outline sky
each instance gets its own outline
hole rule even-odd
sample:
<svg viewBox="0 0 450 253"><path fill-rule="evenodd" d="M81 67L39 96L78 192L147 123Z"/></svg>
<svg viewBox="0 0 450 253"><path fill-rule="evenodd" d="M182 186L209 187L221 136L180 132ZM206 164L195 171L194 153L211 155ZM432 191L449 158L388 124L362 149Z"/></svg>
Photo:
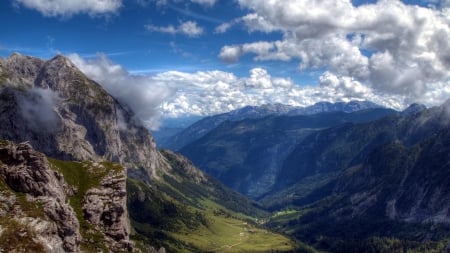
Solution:
<svg viewBox="0 0 450 253"><path fill-rule="evenodd" d="M422 103L428 106L439 105L450 97L450 0L218 0L12 0L0 2L0 56L6 58L14 52L46 59L58 54L64 54L89 77L103 85L106 90L123 102L128 104L151 129L157 129L163 119L196 115L204 116L222 113L249 105L279 103L297 106L306 106L321 101L369 100L384 106L400 110L412 103Z"/></svg>

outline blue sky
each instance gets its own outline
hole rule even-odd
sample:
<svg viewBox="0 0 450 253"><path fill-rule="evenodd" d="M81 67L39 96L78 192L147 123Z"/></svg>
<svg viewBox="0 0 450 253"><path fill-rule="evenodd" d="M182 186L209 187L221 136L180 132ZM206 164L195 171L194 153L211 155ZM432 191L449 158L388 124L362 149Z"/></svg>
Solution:
<svg viewBox="0 0 450 253"><path fill-rule="evenodd" d="M14 0L0 2L0 21L3 25L0 35L0 56L7 58L13 51L47 59L63 53L91 78L101 83L110 92L132 106L151 127L156 127L161 118L221 113L247 105L258 105L266 103L279 103L304 106L320 101L370 100L399 110L415 101L431 106L441 103L450 97L449 78L450 60L444 55L450 55L450 0L411 1L385 0L338 0L332 1L278 0L263 1L255 0L64 0Z"/></svg>
<svg viewBox="0 0 450 253"><path fill-rule="evenodd" d="M246 75L250 67L259 65L250 61L245 63L246 67L230 66L222 63L217 56L224 44L248 42L260 39L272 39L281 38L282 34L263 34L256 32L250 34L244 29L233 29L233 33L221 34L214 33L214 29L220 24L241 16L247 13L236 4L231 1L220 1L214 6L198 4L187 1L176 3L158 4L154 1L140 1L130 0L123 2L121 7L115 13L97 14L93 16L86 14L63 14L55 16L47 17L38 11L10 1L1 1L0 6L2 24L14 24L4 27L0 38L1 48L1 54L4 58L15 51L44 58L51 58L57 53L69 54L77 53L84 57L95 57L98 52L105 53L110 59L121 64L130 71L142 73L171 70L190 71L216 69L229 69ZM162 27L171 25L176 26L189 21L196 22L203 30L203 34L192 37L185 34L175 34L149 31L144 26L151 25ZM292 74L296 75L294 66Z"/></svg>

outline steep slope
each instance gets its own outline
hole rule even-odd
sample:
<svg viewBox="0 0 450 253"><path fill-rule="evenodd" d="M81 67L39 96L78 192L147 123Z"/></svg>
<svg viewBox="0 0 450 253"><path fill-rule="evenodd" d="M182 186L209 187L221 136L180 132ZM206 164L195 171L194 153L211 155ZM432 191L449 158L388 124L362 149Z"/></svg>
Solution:
<svg viewBox="0 0 450 253"><path fill-rule="evenodd" d="M297 237L327 251L338 252L360 251L365 248L379 249L369 252L379 252L383 250L391 252L401 252L405 250L412 252L442 252L450 237L450 191L449 187L450 177L450 131L450 101L441 106L405 116L391 117L365 124L341 126L315 133L297 147L284 168L284 184L290 181L292 185L271 196L267 196L263 203L274 208L285 208L288 203L292 206L290 212L282 212L270 222L272 226L290 232Z"/></svg>
<svg viewBox="0 0 450 253"><path fill-rule="evenodd" d="M28 141L35 147L49 156L65 159L90 160L98 161L105 160L117 162L131 168L142 167L148 169L149 174L155 174L159 159L152 137L127 108L123 106L106 92L101 86L89 79L81 72L64 56L59 55L47 61L18 54L13 54L2 63L1 68L3 88L0 92L0 122L3 126L0 130L0 138L12 140L19 142Z"/></svg>
<svg viewBox="0 0 450 253"><path fill-rule="evenodd" d="M103 163L74 163L55 160L49 160L41 153L34 151L28 143L16 144L6 141L0 141L0 198L3 202L0 206L0 248L9 252L96 252L100 250L117 252L130 250L132 245L129 239L130 226L127 217L125 186L125 171L122 166Z"/></svg>
<svg viewBox="0 0 450 253"><path fill-rule="evenodd" d="M292 116L305 115L309 115L327 112L332 112L337 111L350 113L351 112L368 109L381 108L381 106L375 104L367 101L351 101L347 103L341 102L334 103L324 102L317 103L311 106L305 107L296 107L279 104L270 104L259 106L249 106L226 113L207 117L193 124L184 130L170 138L165 142L163 147L174 150L179 150L185 146L201 138L225 121L239 121L247 119L260 119L269 116L276 116L287 115Z"/></svg>
<svg viewBox="0 0 450 253"><path fill-rule="evenodd" d="M362 162L372 150L383 144L398 140L406 146L414 145L433 136L439 130L449 125L448 102L442 106L420 111L414 114L395 115L372 122L361 124L345 124L315 132L300 142L285 160L281 169L273 192L261 200L265 205L275 209L279 206L284 206L290 204L305 204L317 199L318 193L312 194L318 187L333 186L329 184L341 171ZM326 195L330 191L323 191L321 195Z"/></svg>
<svg viewBox="0 0 450 253"><path fill-rule="evenodd" d="M234 122L225 122L200 139L182 148L180 152L194 162L199 168L216 177L228 186L252 198L257 199L270 192L278 180L278 176L284 161L297 144L313 132L326 128L348 122L365 122L396 113L395 111L387 109L369 109L351 113L334 112L311 115L266 117L262 119L252 119Z"/></svg>

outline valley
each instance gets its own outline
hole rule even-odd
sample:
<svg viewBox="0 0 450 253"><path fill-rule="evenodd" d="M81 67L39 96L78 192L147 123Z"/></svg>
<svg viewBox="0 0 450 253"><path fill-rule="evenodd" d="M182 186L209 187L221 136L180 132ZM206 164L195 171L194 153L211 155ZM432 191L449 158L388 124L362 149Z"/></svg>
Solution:
<svg viewBox="0 0 450 253"><path fill-rule="evenodd" d="M244 108L228 113L201 119L171 137L165 136L167 143L184 143L177 152L158 148L151 134L135 116L133 111L88 78L61 54L47 61L17 54L1 62L2 86L0 99L0 158L1 162L0 197L5 203L0 208L0 246L47 253L54 249L71 252L323 252L440 252L450 249L450 149L450 100L439 106L428 108L415 104L402 111L388 109L366 101L351 101L347 103L319 103L307 108L294 108L280 105ZM20 232L34 243L25 243L12 239ZM36 116L36 108L46 113L46 121ZM25 220L35 225L26 226Z"/></svg>
<svg viewBox="0 0 450 253"><path fill-rule="evenodd" d="M224 183L256 201L274 214L264 223L273 229L283 232L311 245L316 249L334 252L346 252L350 249L360 247L374 248L373 252L394 251L396 247L406 249L410 252L442 252L447 246L450 234L448 212L449 153L450 101L428 110L422 106L414 105L402 112L379 109L369 109L348 113L336 112L315 114L311 116L276 116L223 123L199 139L179 150L205 171L216 176ZM251 190L252 184L262 192Z"/></svg>

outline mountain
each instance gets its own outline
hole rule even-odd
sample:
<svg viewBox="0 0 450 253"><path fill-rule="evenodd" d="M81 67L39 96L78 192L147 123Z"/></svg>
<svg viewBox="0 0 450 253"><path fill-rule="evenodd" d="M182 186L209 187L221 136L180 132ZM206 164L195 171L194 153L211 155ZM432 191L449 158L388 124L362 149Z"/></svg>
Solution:
<svg viewBox="0 0 450 253"><path fill-rule="evenodd" d="M381 106L369 101L351 101L349 102L338 102L334 103L326 102L319 102L313 105L307 107L299 108L295 108L290 111L286 114L292 116L299 115L309 115L327 112L345 112L349 113L367 109L382 108Z"/></svg>
<svg viewBox="0 0 450 253"><path fill-rule="evenodd" d="M278 181L278 176L285 160L298 143L316 131L345 123L359 123L373 120L398 113L389 109L378 108L364 110L351 113L339 112L332 112L309 115L291 116L273 116L257 119L248 119L240 121L226 121L198 140L191 143L180 149L180 153L186 156L204 171L216 177L228 186L254 199L259 199L271 191Z"/></svg>
<svg viewBox="0 0 450 253"><path fill-rule="evenodd" d="M151 135L128 107L107 93L100 85L89 79L61 54L47 61L14 53L8 59L0 59L0 139L6 140L0 142L0 199L5 200L0 206L0 248L33 252L158 252L153 247L161 248L159 252L201 252L224 248L233 248L242 252L277 250L281 252L291 251L303 246L281 234L271 232L257 225L256 220L268 215L259 206L200 171L185 158L169 151L158 151Z"/></svg>
<svg viewBox="0 0 450 253"><path fill-rule="evenodd" d="M311 188L310 184L318 185L327 183L330 178L336 177L339 172L363 161L369 153L381 145L395 141L400 141L409 147L429 138L441 129L446 127L449 121L446 116L446 103L443 106L421 111L415 114L407 113L395 114L378 120L361 124L343 124L313 133L301 141L286 158L280 171L274 191L291 188L296 189L293 193L294 202L298 201L302 202L301 198L316 188ZM265 199L276 199L278 203L280 198L268 196ZM282 191L278 194L284 195L286 191ZM320 178L320 183L314 178ZM280 205L285 206L289 201ZM308 186L308 190L302 187Z"/></svg>
<svg viewBox="0 0 450 253"><path fill-rule="evenodd" d="M0 122L2 126L0 130L0 138L18 142L29 141L33 147L37 147L46 154L56 158L82 160L107 160L120 163L130 168L144 167L148 169L149 174L155 174L159 159L152 137L144 127L140 124L131 111L106 92L100 85L89 79L66 58L60 55L46 61L16 53L2 62L0 68L3 88L0 92Z"/></svg>
<svg viewBox="0 0 450 253"><path fill-rule="evenodd" d="M449 227L450 221L449 203L450 161L450 100L441 106L417 112L390 116L376 121L360 124L345 124L313 133L302 141L287 158L280 173L280 179L273 193L267 195L261 200L262 204L274 210L290 208L288 212L281 212L269 222L272 226L285 231L290 231L297 238L307 242L322 250L334 252L364 251L369 248L374 249L368 252L441 252L445 248L450 249L450 245L446 246L450 233Z"/></svg>
<svg viewBox="0 0 450 253"><path fill-rule="evenodd" d="M353 101L346 103L342 102L334 103L322 102L306 107L297 107L280 104L268 104L260 106L248 106L226 113L207 117L198 121L172 137L166 139L163 145L166 148L174 150L178 150L190 143L194 142L204 136L225 121L238 121L246 119L257 119L269 116L275 116L288 115L292 116L301 115L308 115L326 112L340 111L345 112L352 112L367 109L382 108L380 106L368 101Z"/></svg>

